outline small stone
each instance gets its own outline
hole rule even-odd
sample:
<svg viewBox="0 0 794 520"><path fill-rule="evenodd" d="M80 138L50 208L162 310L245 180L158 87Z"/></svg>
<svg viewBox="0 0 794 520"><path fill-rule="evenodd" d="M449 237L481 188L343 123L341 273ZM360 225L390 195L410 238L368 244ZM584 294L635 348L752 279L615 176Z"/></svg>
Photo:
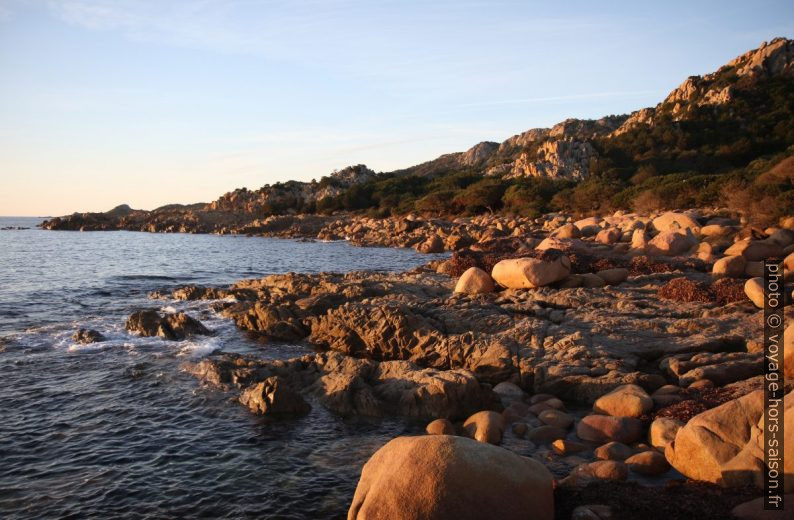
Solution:
<svg viewBox="0 0 794 520"><path fill-rule="evenodd" d="M514 434L518 437L523 438L526 434L528 430L528 423L518 422L512 424L511 429Z"/></svg>

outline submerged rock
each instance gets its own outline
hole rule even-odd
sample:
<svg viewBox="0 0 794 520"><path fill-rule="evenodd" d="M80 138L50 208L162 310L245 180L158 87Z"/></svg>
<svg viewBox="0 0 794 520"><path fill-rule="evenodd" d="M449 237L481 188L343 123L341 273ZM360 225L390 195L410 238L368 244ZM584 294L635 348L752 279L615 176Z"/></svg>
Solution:
<svg viewBox="0 0 794 520"><path fill-rule="evenodd" d="M240 402L253 412L264 415L298 415L308 413L310 409L310 405L280 377L274 376L268 378L261 382L252 385L244 390L239 397Z"/></svg>
<svg viewBox="0 0 794 520"><path fill-rule="evenodd" d="M197 320L182 312L160 315L156 310L148 309L135 312L129 317L125 325L127 331L146 337L158 336L170 340L181 340L188 336L195 335L208 335L213 333Z"/></svg>
<svg viewBox="0 0 794 520"><path fill-rule="evenodd" d="M104 341L106 338L102 334L95 330L91 329L87 329L81 328L74 332L72 336L72 340L78 343L83 344L87 344Z"/></svg>

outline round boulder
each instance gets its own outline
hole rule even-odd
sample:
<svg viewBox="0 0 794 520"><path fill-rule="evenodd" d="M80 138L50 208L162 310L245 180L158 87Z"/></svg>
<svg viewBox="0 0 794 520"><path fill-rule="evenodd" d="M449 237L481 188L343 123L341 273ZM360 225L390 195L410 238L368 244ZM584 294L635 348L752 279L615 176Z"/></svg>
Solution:
<svg viewBox="0 0 794 520"><path fill-rule="evenodd" d="M429 423L426 427L426 432L431 435L455 435L455 429L452 423L447 419L441 418L433 421Z"/></svg>
<svg viewBox="0 0 794 520"><path fill-rule="evenodd" d="M505 426L503 416L497 412L491 411L481 411L472 415L464 422L463 426L468 436L482 443L499 444L502 438Z"/></svg>
<svg viewBox="0 0 794 520"><path fill-rule="evenodd" d="M619 386L609 393L602 396L595 401L593 408L595 412L618 417L639 417L653 409L653 400L644 389L636 385L630 384Z"/></svg>
<svg viewBox="0 0 794 520"><path fill-rule="evenodd" d="M499 518L503 520L524 519L530 514L533 520L552 520L554 516L553 478L549 471L540 463L507 450L461 437L435 435L416 437L399 437L389 442L375 453L364 466L348 514L348 520L378 519L429 520Z"/></svg>
<svg viewBox="0 0 794 520"><path fill-rule="evenodd" d="M501 285L510 289L521 289L542 287L563 279L570 273L571 266L569 257L562 255L554 259L523 258L503 260L497 263L492 270L492 278Z"/></svg>
<svg viewBox="0 0 794 520"><path fill-rule="evenodd" d="M590 415L585 417L578 423L576 431L578 437L583 440L595 442L601 442L618 441L626 444L630 444L637 441L643 437L643 426L641 421L637 419L629 417L617 417L602 415Z"/></svg>
<svg viewBox="0 0 794 520"><path fill-rule="evenodd" d="M481 269L476 267L471 267L464 272L459 279L454 289L454 293L479 294L494 292L494 284L493 280L489 274Z"/></svg>

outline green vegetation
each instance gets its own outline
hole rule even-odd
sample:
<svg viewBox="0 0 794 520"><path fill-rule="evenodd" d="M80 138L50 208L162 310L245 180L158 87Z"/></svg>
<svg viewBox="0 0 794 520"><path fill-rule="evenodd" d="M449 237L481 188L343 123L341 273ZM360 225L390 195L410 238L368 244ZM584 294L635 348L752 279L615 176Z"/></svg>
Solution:
<svg viewBox="0 0 794 520"><path fill-rule="evenodd" d="M534 178L505 179L498 176L483 176L485 170L512 160L523 152L531 158L537 152L538 142L497 152L479 169L460 169L451 155L402 171L376 175L367 181L345 189L336 179L327 177L314 184L314 188L328 188L333 195L309 204L289 193L290 183L272 186L284 192L285 196L269 197L260 209L263 214L350 211L382 216L412 212L443 216L498 212L534 217L546 212L562 210L583 214L612 211L617 209L645 211L714 205L725 206L745 213L760 223L771 222L794 207L794 160L785 161L794 154L794 80L785 77L770 79L744 88L731 69L725 69L711 84L731 87L731 101L722 105L699 105L696 99L680 109L674 119L672 106L662 104L657 108L653 126L641 125L618 136L597 138L591 141L599 155L590 162L590 176L580 183Z"/></svg>

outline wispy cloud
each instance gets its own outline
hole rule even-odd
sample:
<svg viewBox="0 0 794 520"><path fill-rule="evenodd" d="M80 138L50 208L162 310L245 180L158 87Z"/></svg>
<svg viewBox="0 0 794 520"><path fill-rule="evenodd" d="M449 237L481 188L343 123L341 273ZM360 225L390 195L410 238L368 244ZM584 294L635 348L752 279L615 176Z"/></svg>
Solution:
<svg viewBox="0 0 794 520"><path fill-rule="evenodd" d="M661 90L638 90L636 91L600 92L555 96L548 96L516 99L496 100L492 100L480 102L459 104L457 107L473 107L503 105L520 104L540 104L552 102L569 101L590 100L608 98L626 98L653 95L663 95L665 92Z"/></svg>

